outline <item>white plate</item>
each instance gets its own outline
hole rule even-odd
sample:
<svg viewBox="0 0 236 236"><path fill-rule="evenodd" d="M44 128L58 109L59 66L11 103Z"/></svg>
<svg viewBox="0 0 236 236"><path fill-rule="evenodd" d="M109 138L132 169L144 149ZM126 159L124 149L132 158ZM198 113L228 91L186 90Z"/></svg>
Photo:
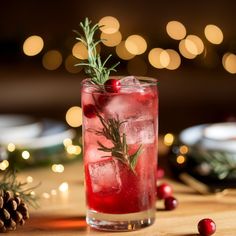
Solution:
<svg viewBox="0 0 236 236"><path fill-rule="evenodd" d="M189 146L198 146L208 150L215 150L236 153L236 140L229 139L225 139L222 137L232 137L232 136L229 131L229 123L220 123L220 125L218 124L207 124L195 126L188 128L184 130L180 133L180 141L185 144ZM228 135L225 134L228 132Z"/></svg>
<svg viewBox="0 0 236 236"><path fill-rule="evenodd" d="M17 139L24 138L22 139L35 137L37 136L41 133L42 129L42 124L34 119L28 116L20 115L0 115L0 143L5 140L7 142L13 142Z"/></svg>
<svg viewBox="0 0 236 236"><path fill-rule="evenodd" d="M31 149L38 149L45 148L62 144L64 139L68 138L73 139L75 136L75 131L66 127L64 123L51 120L46 120L37 123L25 124L30 121L30 117L17 116L13 117L9 116L9 120L7 122L7 116L4 117L4 119L0 116L5 123L1 122L1 118L0 121L1 125L0 128L0 132L3 131L0 135L0 144L4 145L8 145L10 143L14 143L18 148ZM7 132L11 132L8 135Z"/></svg>

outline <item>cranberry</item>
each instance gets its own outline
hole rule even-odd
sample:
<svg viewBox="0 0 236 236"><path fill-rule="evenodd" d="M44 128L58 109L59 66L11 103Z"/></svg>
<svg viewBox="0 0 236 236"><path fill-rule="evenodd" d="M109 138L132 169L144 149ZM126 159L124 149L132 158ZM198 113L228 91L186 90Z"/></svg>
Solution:
<svg viewBox="0 0 236 236"><path fill-rule="evenodd" d="M101 108L102 108L107 105L110 99L110 97L106 94L100 94L97 99L98 106Z"/></svg>
<svg viewBox="0 0 236 236"><path fill-rule="evenodd" d="M168 184L166 183L165 183L161 184L161 185L157 187L157 198L160 199L164 199L170 196L172 196L173 192L173 188Z"/></svg>
<svg viewBox="0 0 236 236"><path fill-rule="evenodd" d="M171 210L175 209L178 205L178 200L174 197L170 196L170 197L165 198L164 203L166 211L167 210Z"/></svg>
<svg viewBox="0 0 236 236"><path fill-rule="evenodd" d="M114 79L110 79L106 81L104 85L105 85L105 90L108 92L113 93L117 93L119 92L121 88L121 84L119 80Z"/></svg>
<svg viewBox="0 0 236 236"><path fill-rule="evenodd" d="M198 230L200 234L200 235L205 236L209 236L215 233L216 229L216 225L214 221L212 219L206 218L201 220L200 220L198 224Z"/></svg>
<svg viewBox="0 0 236 236"><path fill-rule="evenodd" d="M84 115L88 118L92 118L96 117L96 107L92 104L86 104L88 105L83 105L83 111Z"/></svg>

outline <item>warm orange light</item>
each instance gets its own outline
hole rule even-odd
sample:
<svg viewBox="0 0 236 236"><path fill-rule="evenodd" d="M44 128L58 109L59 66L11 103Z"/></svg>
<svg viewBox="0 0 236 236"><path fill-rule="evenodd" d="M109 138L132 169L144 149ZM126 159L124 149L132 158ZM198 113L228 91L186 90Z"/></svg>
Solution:
<svg viewBox="0 0 236 236"><path fill-rule="evenodd" d="M181 22L177 21L172 21L168 22L168 23L166 27L167 34L172 38L176 40L180 40L184 38L186 35L186 31L185 27Z"/></svg>
<svg viewBox="0 0 236 236"><path fill-rule="evenodd" d="M112 34L118 31L120 26L119 21L114 17L110 16L106 16L101 19L100 20L98 24L99 24L100 28L101 31L106 34Z"/></svg>
<svg viewBox="0 0 236 236"><path fill-rule="evenodd" d="M180 56L175 50L171 49L166 49L168 50L164 50L168 53L170 59L169 60L169 64L165 67L170 70L174 70L178 68L179 67L181 63L181 59Z"/></svg>
<svg viewBox="0 0 236 236"><path fill-rule="evenodd" d="M223 39L223 33L221 29L217 26L212 24L210 24L206 26L204 31L205 35L205 36L209 42L211 42L213 44L218 44L222 43Z"/></svg>
<svg viewBox="0 0 236 236"><path fill-rule="evenodd" d="M134 55L138 55L142 54L146 51L147 47L147 45L146 41L142 36L138 35L132 35L128 37L125 42L125 46L128 51L132 54Z"/></svg>
<svg viewBox="0 0 236 236"><path fill-rule="evenodd" d="M186 160L185 156L181 155L179 155L178 157L177 155L176 162L179 164L184 164Z"/></svg>
<svg viewBox="0 0 236 236"><path fill-rule="evenodd" d="M65 60L65 66L66 70L70 73L77 73L81 71L83 67L81 66L74 66L80 62L79 59L75 58L73 55L69 55Z"/></svg>
<svg viewBox="0 0 236 236"><path fill-rule="evenodd" d="M193 52L197 53L197 49L196 45L190 40L184 39L180 41L179 46L179 50L182 55L183 56L188 59L193 59L198 55L196 54L191 53Z"/></svg>
<svg viewBox="0 0 236 236"><path fill-rule="evenodd" d="M72 127L78 127L82 125L82 109L80 107L75 106L73 107L69 108L66 114L66 120L68 124Z"/></svg>
<svg viewBox="0 0 236 236"><path fill-rule="evenodd" d="M224 65L225 70L232 74L235 74L236 72L236 55L232 53L226 53L223 57L222 61L223 67Z"/></svg>
<svg viewBox="0 0 236 236"><path fill-rule="evenodd" d="M124 60L129 60L133 58L134 58L135 55L134 55L129 52L128 51L125 46L125 41L123 41L118 45L116 47L116 52L119 57Z"/></svg>
<svg viewBox="0 0 236 236"><path fill-rule="evenodd" d="M38 54L42 51L44 44L43 40L40 36L34 35L29 37L24 41L23 46L23 52L28 56L34 56Z"/></svg>
<svg viewBox="0 0 236 236"><path fill-rule="evenodd" d="M161 48L153 48L149 53L148 55L148 59L151 65L156 68L160 69L164 68L164 67L161 62L160 60L160 56L161 54L164 50Z"/></svg>
<svg viewBox="0 0 236 236"><path fill-rule="evenodd" d="M190 44L191 44L193 45L189 47L191 48L192 46L192 51L190 48L189 52L195 55L196 52L198 56L200 54L204 51L204 46L203 42L200 37L199 37L195 35L188 35L186 38L186 40L189 40Z"/></svg>
<svg viewBox="0 0 236 236"><path fill-rule="evenodd" d="M122 36L120 32L121 31L118 31L112 34L106 34L102 32L100 37L101 39L103 44L109 47L113 47L118 45L118 43L119 45L122 39Z"/></svg>
<svg viewBox="0 0 236 236"><path fill-rule="evenodd" d="M88 58L88 51L86 46L81 42L78 42L73 46L72 51L72 55L77 58L83 60L89 59Z"/></svg>
<svg viewBox="0 0 236 236"><path fill-rule="evenodd" d="M49 70L55 70L60 67L60 66L62 63L62 56L60 52L56 50L52 50L48 51L48 52L44 54L42 61L42 63L44 67L45 68Z"/></svg>

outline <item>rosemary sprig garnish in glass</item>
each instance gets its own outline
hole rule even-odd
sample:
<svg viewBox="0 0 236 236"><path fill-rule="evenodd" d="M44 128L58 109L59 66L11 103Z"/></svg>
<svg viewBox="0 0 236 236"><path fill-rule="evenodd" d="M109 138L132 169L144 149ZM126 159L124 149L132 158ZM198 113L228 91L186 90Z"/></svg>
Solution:
<svg viewBox="0 0 236 236"><path fill-rule="evenodd" d="M102 62L100 55L96 49L97 45L103 41L101 40L95 40L94 37L97 30L101 27L103 27L96 24L92 26L90 20L86 17L85 21L80 23L80 27L82 28L83 34L77 31L74 32L79 36L75 38L83 43L87 47L88 53L88 60L84 62L76 64L78 66L85 66L85 72L91 79L90 83L97 85L101 91L106 92L104 88L104 83L109 80L109 76L112 71L116 71L115 68L119 63L119 62L114 65L110 67L106 66L107 63L111 57L110 55ZM98 142L99 148L97 149L105 152L110 153L112 157L120 161L126 165L135 173L135 167L137 163L138 158L142 151L141 144L139 147L133 154L129 154L128 146L126 140L126 134L124 133L121 134L120 128L122 124L127 121L120 121L118 117L109 119L105 119L97 110L97 115L99 118L103 127L102 130L93 130L97 135L104 136L113 143L113 147L107 147L103 145L99 140ZM94 101L96 105L96 100L94 97Z"/></svg>
<svg viewBox="0 0 236 236"><path fill-rule="evenodd" d="M104 62L102 62L99 52L98 54L96 48L98 44L102 42L102 40L96 40L95 41L94 36L96 32L100 27L98 24L91 26L91 21L87 18L86 17L85 21L80 23L80 27L82 28L83 32L84 35L77 31L73 31L80 37L76 37L76 39L83 43L87 48L88 52L88 58L87 62L82 62L75 65L81 66L85 66L85 73L91 77L91 82L98 85L103 85L109 78L110 72L112 71L116 71L115 68L119 63L119 62L109 68L105 66L112 55L110 55L106 58Z"/></svg>
<svg viewBox="0 0 236 236"><path fill-rule="evenodd" d="M142 145L140 145L136 151L132 154L130 156L128 146L126 140L126 135L125 133L121 133L120 129L122 124L126 122L127 121L120 121L118 117L114 118L104 119L104 117L99 114L98 115L98 116L103 126L103 130L94 130L94 132L98 135L106 137L106 138L112 142L113 146L111 147L107 147L104 145L99 141L98 142L99 147L98 150L105 152L111 153L111 156L120 161L124 164L127 165L135 174L135 167L137 163L138 158L142 151ZM106 157L111 157L109 156L103 156Z"/></svg>

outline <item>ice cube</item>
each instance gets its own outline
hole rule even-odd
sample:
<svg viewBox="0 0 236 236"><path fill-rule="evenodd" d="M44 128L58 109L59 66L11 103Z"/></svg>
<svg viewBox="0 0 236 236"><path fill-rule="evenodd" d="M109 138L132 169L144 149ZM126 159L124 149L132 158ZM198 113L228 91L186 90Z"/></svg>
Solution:
<svg viewBox="0 0 236 236"><path fill-rule="evenodd" d="M132 119L126 120L128 121L124 123L120 131L126 133L127 143L128 144L149 144L154 143L155 139L154 123L153 120L146 120L145 118L141 117L137 119Z"/></svg>
<svg viewBox="0 0 236 236"><path fill-rule="evenodd" d="M107 194L112 194L120 191L121 185L121 181L117 164L114 160L110 158L110 159L106 160L102 160L94 163L89 163L88 165L90 177L91 179L92 189L94 193Z"/></svg>
<svg viewBox="0 0 236 236"><path fill-rule="evenodd" d="M136 92L143 92L143 89L138 79L133 76L129 76L125 77L120 80L121 86L121 92L127 92L125 93Z"/></svg>

